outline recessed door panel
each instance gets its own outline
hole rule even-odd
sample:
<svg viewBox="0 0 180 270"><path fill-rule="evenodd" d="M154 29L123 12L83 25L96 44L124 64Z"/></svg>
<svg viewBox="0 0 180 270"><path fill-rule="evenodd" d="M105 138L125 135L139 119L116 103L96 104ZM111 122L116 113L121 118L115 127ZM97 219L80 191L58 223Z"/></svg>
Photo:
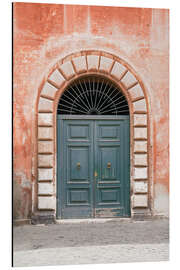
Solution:
<svg viewBox="0 0 180 270"><path fill-rule="evenodd" d="M67 180L68 182L73 181L89 181L90 177L89 164L90 166L90 151L89 146L79 147L81 146L70 146L68 149L68 158L69 170L67 170Z"/></svg>
<svg viewBox="0 0 180 270"><path fill-rule="evenodd" d="M100 175L100 180L113 180L117 179L118 175L118 166L117 166L119 154L119 148L118 146L114 147L115 146L111 146L105 145L107 146L100 146L98 150L99 150L99 159L100 157L99 164L99 168L98 168Z"/></svg>

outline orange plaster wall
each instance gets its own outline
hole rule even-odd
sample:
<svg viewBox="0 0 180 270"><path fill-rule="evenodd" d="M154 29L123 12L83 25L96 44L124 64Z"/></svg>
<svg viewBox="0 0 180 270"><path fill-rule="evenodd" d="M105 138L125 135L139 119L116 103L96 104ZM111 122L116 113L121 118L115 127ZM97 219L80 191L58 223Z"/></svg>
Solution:
<svg viewBox="0 0 180 270"><path fill-rule="evenodd" d="M34 156L33 156L36 140L35 122L36 102L39 87L53 65L59 60L68 54L82 50L94 49L106 51L114 54L125 60L136 70L146 87L149 100L151 121L150 120L151 134L151 139L153 154L152 158L153 170L152 174L153 178L154 213L166 215L168 204L168 175L169 171L168 156L168 113L169 97L168 93L169 89L168 50L168 33L169 27L168 14L168 10L153 9L107 7L67 5L22 3L13 3L13 48L14 52L13 61L14 66L13 71L14 78L13 82L14 94L14 195L14 218L30 218L32 209L32 201L33 183L36 179Z"/></svg>

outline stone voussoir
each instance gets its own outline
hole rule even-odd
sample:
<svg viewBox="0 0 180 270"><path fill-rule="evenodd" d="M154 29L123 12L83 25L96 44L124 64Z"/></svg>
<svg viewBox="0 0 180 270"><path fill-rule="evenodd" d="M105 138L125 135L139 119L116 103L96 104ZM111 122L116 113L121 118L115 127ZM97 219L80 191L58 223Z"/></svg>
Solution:
<svg viewBox="0 0 180 270"><path fill-rule="evenodd" d="M143 99L133 102L133 108L134 112L138 111L147 112L146 102L145 99Z"/></svg>
<svg viewBox="0 0 180 270"><path fill-rule="evenodd" d="M127 70L125 66L124 66L118 62L115 62L115 63L111 71L111 75L117 79L117 80L121 80L120 79L125 72Z"/></svg>
<svg viewBox="0 0 180 270"><path fill-rule="evenodd" d="M45 96L49 98L54 99L54 97L58 89L56 88L48 82L47 81L44 85L43 90L42 88L41 95L44 96Z"/></svg>
<svg viewBox="0 0 180 270"><path fill-rule="evenodd" d="M109 73L109 72L111 68L113 63L113 59L102 56L100 58L100 63L99 70L105 72L105 73Z"/></svg>
<svg viewBox="0 0 180 270"><path fill-rule="evenodd" d="M133 87L129 89L128 90L129 93L132 100L133 100L140 97L144 97L144 94L142 89L140 85L138 84Z"/></svg>
<svg viewBox="0 0 180 270"><path fill-rule="evenodd" d="M39 113L38 116L38 125L47 125L52 126L53 124L53 114L51 113Z"/></svg>
<svg viewBox="0 0 180 270"><path fill-rule="evenodd" d="M88 69L90 71L96 71L98 70L99 60L99 56L97 55L87 55L87 59Z"/></svg>
<svg viewBox="0 0 180 270"><path fill-rule="evenodd" d="M85 56L81 56L73 58L73 62L77 73L82 73L87 71L86 59Z"/></svg>
<svg viewBox="0 0 180 270"><path fill-rule="evenodd" d="M59 69L60 69L64 77L69 80L70 79L74 76L75 76L75 72L72 64L71 61L68 61L64 63L60 65L59 64Z"/></svg>
<svg viewBox="0 0 180 270"><path fill-rule="evenodd" d="M129 71L125 74L121 80L121 81L126 88L128 88L132 86L133 84L137 82L137 80L133 74Z"/></svg>
<svg viewBox="0 0 180 270"><path fill-rule="evenodd" d="M50 76L48 79L54 83L58 86L59 89L65 81L65 79L61 74L57 68L55 71L54 69L54 71Z"/></svg>
<svg viewBox="0 0 180 270"><path fill-rule="evenodd" d="M42 97L40 97L39 102L38 111L41 112L48 112L46 111L50 112L53 112L53 101Z"/></svg>

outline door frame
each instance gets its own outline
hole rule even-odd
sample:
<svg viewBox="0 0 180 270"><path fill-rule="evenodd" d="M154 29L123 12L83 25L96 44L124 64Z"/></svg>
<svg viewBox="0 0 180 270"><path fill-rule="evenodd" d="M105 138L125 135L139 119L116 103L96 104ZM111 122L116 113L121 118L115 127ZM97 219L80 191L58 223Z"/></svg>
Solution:
<svg viewBox="0 0 180 270"><path fill-rule="evenodd" d="M129 131L128 142L129 145L128 150L129 157L128 172L128 177L129 195L128 199L129 209L130 214L127 218L131 217L131 210L130 189L130 170L131 172L130 163L130 116L128 115L63 115L57 114L57 138L59 138L64 135L63 134L62 129L63 124L63 120L110 120L114 121L119 120L129 120L128 123L128 133ZM56 157L57 175L56 196L56 219L62 219L62 207L59 207L60 200L62 200L58 197L63 195L62 194L63 190L61 190L62 186L63 176L63 165L61 161L60 153L62 153L63 149L63 140L61 139L59 143L57 139L57 153ZM62 120L60 123L60 129L58 126L58 120ZM125 201L125 206L127 203L127 201ZM93 216L92 218L98 218L94 216ZM127 216L121 216L123 217L121 218L125 217ZM126 186L123 187L126 188ZM93 211L94 213L94 208Z"/></svg>
<svg viewBox="0 0 180 270"><path fill-rule="evenodd" d="M67 88L74 80L82 78L89 75L102 76L113 82L122 92L125 96L128 102L130 113L130 169L131 167L130 177L131 217L142 216L144 217L153 215L154 193L153 177L154 175L153 150L154 152L153 143L152 114L147 86L145 86L141 77L133 67L126 60L119 57L102 49L103 50L82 50L78 52L69 54L52 64L51 68L45 73L37 90L37 94L35 116L35 129L34 134L36 142L34 146L34 152L32 162L32 176L34 180L32 183L32 215L56 218L56 185L57 179L56 156L56 122L57 108L59 100Z"/></svg>

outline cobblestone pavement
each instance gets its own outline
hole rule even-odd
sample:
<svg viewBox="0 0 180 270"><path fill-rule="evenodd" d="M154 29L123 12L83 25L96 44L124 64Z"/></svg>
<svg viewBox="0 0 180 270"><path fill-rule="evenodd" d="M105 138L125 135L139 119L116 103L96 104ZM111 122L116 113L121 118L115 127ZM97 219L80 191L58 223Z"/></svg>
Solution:
<svg viewBox="0 0 180 270"><path fill-rule="evenodd" d="M14 266L30 266L47 265L70 264L93 263L104 263L138 261L164 261L168 260L169 253L168 250L169 226L168 219L157 219L149 221L138 221L113 219L105 220L78 222L63 222L59 224L45 225L27 225L14 227L13 233L14 237Z"/></svg>

